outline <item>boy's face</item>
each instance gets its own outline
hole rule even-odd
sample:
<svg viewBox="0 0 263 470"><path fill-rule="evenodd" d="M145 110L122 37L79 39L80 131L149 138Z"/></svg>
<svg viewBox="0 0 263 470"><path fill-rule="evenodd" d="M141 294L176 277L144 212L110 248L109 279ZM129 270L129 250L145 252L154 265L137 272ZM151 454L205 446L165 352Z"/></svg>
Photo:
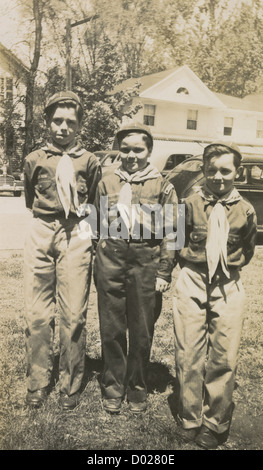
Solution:
<svg viewBox="0 0 263 470"><path fill-rule="evenodd" d="M148 159L151 153L147 146L147 145L143 138L144 134L136 133L125 136L122 140L120 146L120 154L122 161L122 165L125 170L129 173L133 173L146 167Z"/></svg>
<svg viewBox="0 0 263 470"><path fill-rule="evenodd" d="M206 179L206 183L209 189L216 195L221 196L228 193L232 189L234 181L239 170L235 167L233 154L223 154L218 157L212 157L209 161L204 164L203 171Z"/></svg>
<svg viewBox="0 0 263 470"><path fill-rule="evenodd" d="M63 147L67 146L74 142L76 135L80 128L80 126L76 112L76 109L73 107L62 107L58 106L55 111L53 116L48 124L49 126L52 140L57 144Z"/></svg>

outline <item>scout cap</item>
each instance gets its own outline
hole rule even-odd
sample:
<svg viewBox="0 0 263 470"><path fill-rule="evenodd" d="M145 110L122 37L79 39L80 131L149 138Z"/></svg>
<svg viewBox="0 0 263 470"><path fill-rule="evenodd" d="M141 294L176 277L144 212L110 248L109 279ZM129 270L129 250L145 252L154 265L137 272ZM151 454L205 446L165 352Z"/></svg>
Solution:
<svg viewBox="0 0 263 470"><path fill-rule="evenodd" d="M238 146L233 142L227 142L227 143L223 141L217 141L213 143L212 143L205 147L203 154L203 158L206 159L209 153L209 150L212 150L211 147L222 146L223 146L229 149L239 158L239 159L241 163L242 157L242 155L240 150Z"/></svg>
<svg viewBox="0 0 263 470"><path fill-rule="evenodd" d="M45 112L52 106L56 103L69 101L70 102L74 102L80 106L83 111L83 107L78 95L71 91L62 91L56 93L50 97L44 109L44 113Z"/></svg>
<svg viewBox="0 0 263 470"><path fill-rule="evenodd" d="M153 146L153 137L151 131L149 127L143 124L136 122L132 122L123 126L117 131L116 136L119 145L124 136L132 132L144 133L148 136L151 142L151 146Z"/></svg>

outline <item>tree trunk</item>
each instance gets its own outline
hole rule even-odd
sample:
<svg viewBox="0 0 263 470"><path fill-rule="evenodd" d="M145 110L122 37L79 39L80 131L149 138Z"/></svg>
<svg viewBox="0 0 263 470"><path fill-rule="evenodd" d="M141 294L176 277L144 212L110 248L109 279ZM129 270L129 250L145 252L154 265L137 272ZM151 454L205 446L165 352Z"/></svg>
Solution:
<svg viewBox="0 0 263 470"><path fill-rule="evenodd" d="M31 152L34 146L34 138L33 119L34 99L34 95L35 81L38 68L41 50L42 29L43 7L43 0L33 0L33 9L35 25L35 38L34 53L33 58L27 80L26 94L25 111L25 140L23 148L22 163L22 167L25 158L27 154Z"/></svg>

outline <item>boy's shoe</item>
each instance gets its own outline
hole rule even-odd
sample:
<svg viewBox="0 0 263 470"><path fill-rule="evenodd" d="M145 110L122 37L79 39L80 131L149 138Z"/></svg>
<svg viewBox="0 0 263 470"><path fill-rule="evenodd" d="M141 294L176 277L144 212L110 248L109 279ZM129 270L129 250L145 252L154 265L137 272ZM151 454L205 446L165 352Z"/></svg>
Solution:
<svg viewBox="0 0 263 470"><path fill-rule="evenodd" d="M219 444L219 434L211 430L204 425L202 425L200 431L195 440L196 444L205 449L209 450L216 449Z"/></svg>
<svg viewBox="0 0 263 470"><path fill-rule="evenodd" d="M185 429L181 427L180 430L179 434L181 439L185 442L191 442L195 440L197 436L199 431L200 431L200 427Z"/></svg>
<svg viewBox="0 0 263 470"><path fill-rule="evenodd" d="M47 391L46 387L45 387L32 392L29 389L26 396L26 403L30 406L34 408L38 408L44 403L47 398Z"/></svg>
<svg viewBox="0 0 263 470"><path fill-rule="evenodd" d="M141 401L143 402L129 402L129 410L133 413L140 413L146 411L147 407L147 402L145 401Z"/></svg>
<svg viewBox="0 0 263 470"><path fill-rule="evenodd" d="M116 398L103 398L103 406L106 412L110 413L115 414L120 412L122 402L122 398L120 397Z"/></svg>
<svg viewBox="0 0 263 470"><path fill-rule="evenodd" d="M64 410L73 410L79 403L79 392L77 392L71 395L70 396L62 392L60 394L60 405L63 411Z"/></svg>

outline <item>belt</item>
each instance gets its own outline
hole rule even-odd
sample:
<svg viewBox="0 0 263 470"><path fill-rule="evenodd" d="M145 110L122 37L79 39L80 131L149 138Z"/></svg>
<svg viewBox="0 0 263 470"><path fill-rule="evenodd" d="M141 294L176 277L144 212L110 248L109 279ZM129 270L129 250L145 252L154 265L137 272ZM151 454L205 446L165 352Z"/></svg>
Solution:
<svg viewBox="0 0 263 470"><path fill-rule="evenodd" d="M133 238L131 237L127 239L121 238L122 237L117 238L113 237L103 238L103 237L99 239L111 242L110 241L114 242L117 241L121 241L128 244L146 244L150 246L155 246L160 245L161 241L160 239L145 239L141 237L138 239Z"/></svg>
<svg viewBox="0 0 263 470"><path fill-rule="evenodd" d="M33 216L34 218L38 218L47 222L52 222L56 220L62 220L64 221L69 220L73 220L80 221L84 219L85 217L86 216L80 217L79 218L76 214L70 213L67 220L62 212L57 214L37 214L39 215L34 214Z"/></svg>
<svg viewBox="0 0 263 470"><path fill-rule="evenodd" d="M152 239L145 239L142 237L141 237L138 239L136 239L131 237L128 239L123 239L126 243L133 244L146 244L150 246L155 246L160 245L161 241L162 240Z"/></svg>

